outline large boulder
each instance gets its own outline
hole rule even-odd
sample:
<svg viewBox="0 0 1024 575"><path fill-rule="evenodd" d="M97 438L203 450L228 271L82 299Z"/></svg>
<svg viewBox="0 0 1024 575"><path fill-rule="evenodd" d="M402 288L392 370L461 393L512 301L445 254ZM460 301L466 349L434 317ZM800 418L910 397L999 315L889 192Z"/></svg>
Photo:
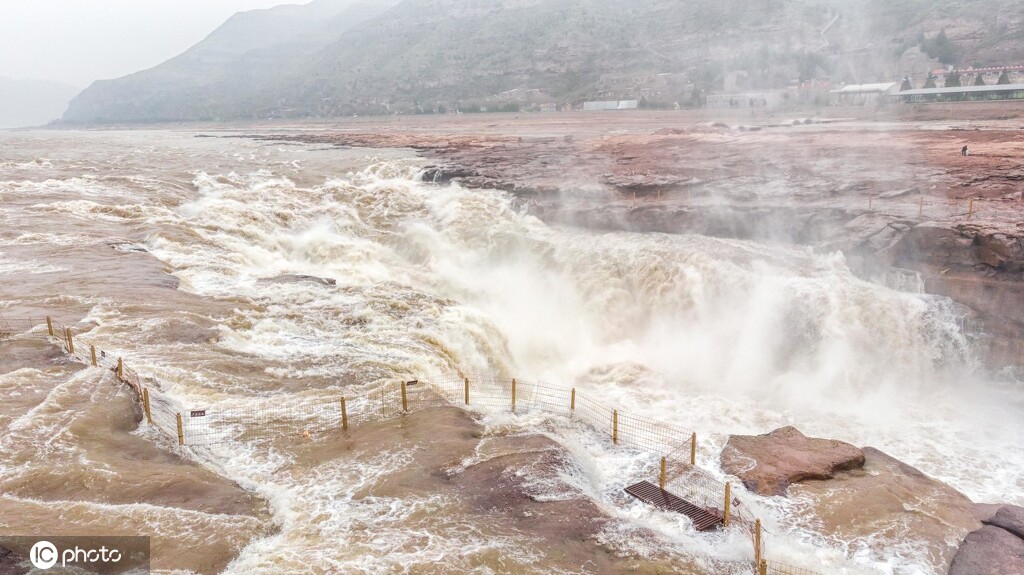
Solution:
<svg viewBox="0 0 1024 575"><path fill-rule="evenodd" d="M764 435L754 436L735 435L730 437L721 455L722 466L725 471L740 478L748 489L763 495L785 495L788 487L791 483L813 479L830 479L837 472L861 467L865 460L864 453L855 446L836 440L808 438L791 425Z"/></svg>
<svg viewBox="0 0 1024 575"><path fill-rule="evenodd" d="M886 556L894 545L903 543L912 545L936 572L944 572L957 550L957 543L973 530L981 527L978 506L957 490L874 448L864 447L865 463L862 468L836 474L833 479L825 481L808 481L790 488L790 497L799 502L798 508L808 522L825 533L846 540L860 540L871 546L879 556Z"/></svg>
<svg viewBox="0 0 1024 575"><path fill-rule="evenodd" d="M952 561L948 575L1004 575L1024 573L1024 541L1008 531L992 525L987 525L967 535Z"/></svg>
<svg viewBox="0 0 1024 575"><path fill-rule="evenodd" d="M991 519L985 520L983 522L990 525L998 527L1010 532L1019 538L1024 539L1024 507L1010 505L1006 505L999 509ZM1020 573L1024 573L1023 569Z"/></svg>

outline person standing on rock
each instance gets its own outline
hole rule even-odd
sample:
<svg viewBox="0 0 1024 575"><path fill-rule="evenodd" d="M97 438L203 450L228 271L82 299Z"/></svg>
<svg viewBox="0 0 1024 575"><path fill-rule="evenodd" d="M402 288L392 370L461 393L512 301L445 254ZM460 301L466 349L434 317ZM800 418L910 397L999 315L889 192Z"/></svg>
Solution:
<svg viewBox="0 0 1024 575"><path fill-rule="evenodd" d="M961 150L961 153L963 157L969 156L969 152L968 147L967 145L964 145Z"/></svg>

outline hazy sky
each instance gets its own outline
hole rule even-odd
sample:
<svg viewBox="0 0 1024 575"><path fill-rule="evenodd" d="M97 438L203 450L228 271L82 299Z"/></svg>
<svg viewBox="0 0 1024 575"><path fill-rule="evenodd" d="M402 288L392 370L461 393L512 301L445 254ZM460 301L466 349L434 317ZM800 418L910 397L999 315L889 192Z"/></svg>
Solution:
<svg viewBox="0 0 1024 575"><path fill-rule="evenodd" d="M0 0L0 77L57 80L83 88L98 79L113 78L151 67L182 52L205 37L235 12L284 4L305 4L309 0Z"/></svg>

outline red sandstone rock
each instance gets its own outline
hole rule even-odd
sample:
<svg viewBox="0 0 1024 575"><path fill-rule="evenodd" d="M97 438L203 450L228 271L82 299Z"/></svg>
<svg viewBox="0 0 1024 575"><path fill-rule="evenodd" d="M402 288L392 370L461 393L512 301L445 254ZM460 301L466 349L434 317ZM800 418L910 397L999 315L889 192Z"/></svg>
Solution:
<svg viewBox="0 0 1024 575"><path fill-rule="evenodd" d="M969 534L965 539L952 561L948 575L1007 575L1024 573L1024 541L1006 530L991 525L987 525Z"/></svg>
<svg viewBox="0 0 1024 575"><path fill-rule="evenodd" d="M999 509L992 518L984 521L984 523L1004 529L1019 538L1024 539L1024 507L1010 505L1006 505ZM1024 569L1020 572L1024 573Z"/></svg>
<svg viewBox="0 0 1024 575"><path fill-rule="evenodd" d="M721 455L722 466L725 471L740 478L748 489L763 495L785 495L788 486L792 483L811 479L830 479L839 471L858 468L864 465L865 455L861 450L850 444L836 440L809 438L793 427L788 426L760 436L731 436Z"/></svg>
<svg viewBox="0 0 1024 575"><path fill-rule="evenodd" d="M863 451L866 459L863 468L837 473L833 479L822 481L806 481L789 489L789 496L805 504L797 505L805 521L826 534L845 540L860 540L872 546L880 556L885 556L892 544L899 542L909 543L925 552L926 559L936 572L945 572L957 550L957 543L972 531L982 526L977 515L995 514L974 504L963 493L874 448L865 447Z"/></svg>

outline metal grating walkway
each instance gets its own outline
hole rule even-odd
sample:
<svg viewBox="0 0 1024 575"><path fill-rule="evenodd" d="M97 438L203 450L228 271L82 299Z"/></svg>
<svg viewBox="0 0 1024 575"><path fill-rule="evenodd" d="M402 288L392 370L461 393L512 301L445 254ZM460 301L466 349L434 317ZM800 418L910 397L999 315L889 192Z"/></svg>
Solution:
<svg viewBox="0 0 1024 575"><path fill-rule="evenodd" d="M711 529L723 522L723 518L716 513L693 504L647 481L643 481L626 488L626 492L642 501L660 508L684 514L692 520L695 528L699 531L703 531Z"/></svg>

